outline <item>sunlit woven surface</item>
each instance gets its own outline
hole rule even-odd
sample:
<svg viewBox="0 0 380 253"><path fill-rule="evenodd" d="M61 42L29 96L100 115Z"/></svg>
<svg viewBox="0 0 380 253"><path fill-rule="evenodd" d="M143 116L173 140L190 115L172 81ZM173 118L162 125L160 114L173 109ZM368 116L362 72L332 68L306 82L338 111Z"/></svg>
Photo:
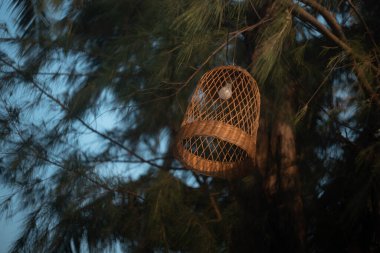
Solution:
<svg viewBox="0 0 380 253"><path fill-rule="evenodd" d="M246 70L236 66L222 66L214 69L204 74L198 84L188 107L176 141L176 149L178 157L187 168L191 169L203 174L220 177L232 177L244 175L252 166L252 161L255 157L256 145L256 139L260 109L260 97L258 88L256 82Z"/></svg>

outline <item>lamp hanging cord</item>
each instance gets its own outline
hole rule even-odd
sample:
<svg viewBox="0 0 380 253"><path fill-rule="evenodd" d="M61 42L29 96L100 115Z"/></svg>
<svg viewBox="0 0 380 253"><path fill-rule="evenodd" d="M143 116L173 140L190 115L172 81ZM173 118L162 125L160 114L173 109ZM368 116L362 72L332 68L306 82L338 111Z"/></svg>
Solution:
<svg viewBox="0 0 380 253"><path fill-rule="evenodd" d="M227 29L226 44L226 62L228 66L230 62L229 59L229 37L230 31L229 24L227 24Z"/></svg>
<svg viewBox="0 0 380 253"><path fill-rule="evenodd" d="M233 58L232 62L233 60L232 64L235 65L236 61L236 55L237 47L237 43L239 36L236 36L235 39L234 47L233 52ZM240 11L239 9L237 18L236 23L236 29L234 30L238 30L240 18Z"/></svg>

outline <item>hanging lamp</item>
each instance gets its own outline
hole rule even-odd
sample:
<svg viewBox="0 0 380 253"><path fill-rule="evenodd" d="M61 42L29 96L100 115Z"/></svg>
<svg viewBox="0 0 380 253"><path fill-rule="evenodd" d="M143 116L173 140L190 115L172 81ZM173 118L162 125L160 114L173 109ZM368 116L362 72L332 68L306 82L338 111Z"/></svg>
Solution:
<svg viewBox="0 0 380 253"><path fill-rule="evenodd" d="M243 176L252 168L255 157L257 132L259 124L260 104L260 96L257 84L251 75L243 68L236 66L220 66L209 71L204 74L197 85L187 109L175 142L176 156L187 168L206 175L225 178Z"/></svg>

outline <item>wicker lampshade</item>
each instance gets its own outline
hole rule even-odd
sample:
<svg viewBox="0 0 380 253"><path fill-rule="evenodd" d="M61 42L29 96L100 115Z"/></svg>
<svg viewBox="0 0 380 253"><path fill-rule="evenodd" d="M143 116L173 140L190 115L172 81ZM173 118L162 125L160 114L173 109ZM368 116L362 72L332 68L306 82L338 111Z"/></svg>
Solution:
<svg viewBox="0 0 380 253"><path fill-rule="evenodd" d="M204 74L198 83L187 110L176 140L176 154L178 158L186 167L202 174L219 177L227 178L245 175L252 166L255 156L257 131L259 124L260 102L260 96L256 81L253 78L245 69L235 66L222 66L213 69Z"/></svg>

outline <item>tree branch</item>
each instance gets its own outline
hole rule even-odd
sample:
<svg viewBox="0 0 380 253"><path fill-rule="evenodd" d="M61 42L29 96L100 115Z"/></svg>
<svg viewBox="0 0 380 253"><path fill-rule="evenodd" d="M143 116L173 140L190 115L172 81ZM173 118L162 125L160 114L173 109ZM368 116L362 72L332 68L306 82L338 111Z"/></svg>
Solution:
<svg viewBox="0 0 380 253"><path fill-rule="evenodd" d="M294 3L292 10L298 17L304 21L309 23L315 27L315 28L329 39L334 42L344 50L347 54L351 56L354 63L354 70L356 74L359 81L361 87L365 95L375 102L380 107L380 99L378 94L372 89L371 85L366 78L365 72L362 67L357 64L358 59L363 61L362 57L355 54L352 48L344 41L339 38L335 35L321 23L312 15L298 5ZM371 63L370 67L375 73L379 73L379 69Z"/></svg>
<svg viewBox="0 0 380 253"><path fill-rule="evenodd" d="M222 44L210 54L202 64L194 71L192 75L188 78L180 89L178 89L177 93L184 87L188 85L190 82L203 68L212 58L214 56L221 50L231 41L233 40L241 34L245 32L251 31L255 29L261 25L273 19L271 18L261 19L258 23L245 27L237 31L231 32L228 40Z"/></svg>
<svg viewBox="0 0 380 253"><path fill-rule="evenodd" d="M99 74L93 73L79 73L61 72L33 72L35 73L30 73L28 74L35 75L50 76L54 77L55 76L81 76L79 77L86 76L100 76ZM12 74L15 72L8 71L4 71L0 70L0 73L7 74Z"/></svg>
<svg viewBox="0 0 380 253"><path fill-rule="evenodd" d="M351 0L347 0L347 1L354 12L359 19L367 33L371 41L371 42L377 51L379 51L379 48L373 36L373 34L370 30L362 15L361 15L359 11L356 7L352 2ZM377 56L377 52L375 53L376 59L379 65L379 60Z"/></svg>
<svg viewBox="0 0 380 253"><path fill-rule="evenodd" d="M89 176L85 173L79 173L78 171L70 169L67 168L58 162L41 155L39 151L32 146L31 147L31 151L34 153L33 156L47 163L55 166L64 170L72 172L78 175L78 176L82 176L87 180L96 185L108 191L113 192L117 192L121 193L125 192L134 196L142 200L144 200L144 198L135 192L127 190L123 190L123 192L121 192L112 188L105 183L95 179ZM20 137L23 142L27 141L26 140L22 135L20 131L16 128L17 135ZM54 175L44 179L44 180L33 183L31 186L35 186L34 185L50 179L54 177Z"/></svg>
<svg viewBox="0 0 380 253"><path fill-rule="evenodd" d="M334 42L343 49L351 55L353 54L352 51L351 47L335 35L321 23L312 15L308 12L299 6L295 4L292 9L299 18L309 23L319 30L318 31Z"/></svg>
<svg viewBox="0 0 380 253"><path fill-rule="evenodd" d="M317 11L323 16L326 21L334 31L342 40L346 41L346 39L345 35L341 26L333 16L330 11L320 4L314 0L300 0L300 1L313 8Z"/></svg>
<svg viewBox="0 0 380 253"><path fill-rule="evenodd" d="M94 128L87 123L81 118L78 116L74 116L74 118L80 122L83 126L92 132L114 144L122 149L126 151L131 155L135 157L140 161L143 163L145 163L157 168L164 169L163 166L161 166L157 164L145 159L118 141L110 137ZM70 112L70 108L68 107L59 100L52 95L46 91L33 79L28 81L45 96L58 105L66 112ZM10 67L17 73L23 77L25 77L25 75L23 71L17 68L0 57L0 61Z"/></svg>

